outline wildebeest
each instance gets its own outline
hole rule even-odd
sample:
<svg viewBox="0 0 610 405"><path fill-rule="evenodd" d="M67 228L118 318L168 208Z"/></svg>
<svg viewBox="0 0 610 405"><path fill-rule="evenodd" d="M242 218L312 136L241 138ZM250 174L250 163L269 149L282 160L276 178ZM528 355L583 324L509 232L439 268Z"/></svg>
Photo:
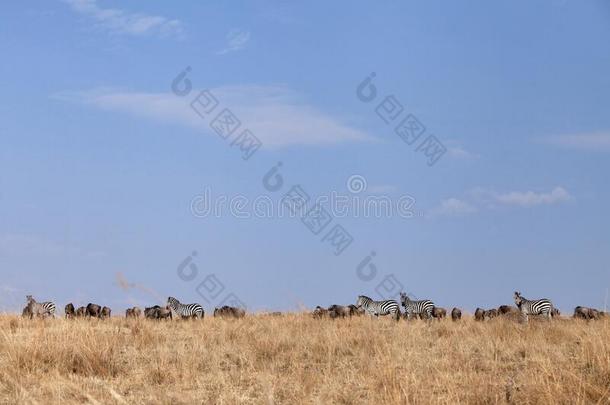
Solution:
<svg viewBox="0 0 610 405"><path fill-rule="evenodd" d="M86 307L82 306L78 308L77 308L75 312L76 317L84 317L87 315L87 311Z"/></svg>
<svg viewBox="0 0 610 405"><path fill-rule="evenodd" d="M164 307L160 307L159 305L152 306L154 307L145 308L144 313L146 318L151 319L172 319L172 311L168 306Z"/></svg>
<svg viewBox="0 0 610 405"><path fill-rule="evenodd" d="M461 319L462 313L462 312L459 308L455 307L452 309L451 316L453 321L457 321Z"/></svg>
<svg viewBox="0 0 610 405"><path fill-rule="evenodd" d="M440 320L445 318L447 312L445 308L435 306L432 310L432 316L440 321Z"/></svg>
<svg viewBox="0 0 610 405"><path fill-rule="evenodd" d="M111 310L109 307L105 306L104 306L101 311L100 314L100 319L110 318L111 316Z"/></svg>
<svg viewBox="0 0 610 405"><path fill-rule="evenodd" d="M599 319L602 317L606 316L606 313L593 308L586 307L580 306L575 307L573 317L576 318L588 320L595 319Z"/></svg>
<svg viewBox="0 0 610 405"><path fill-rule="evenodd" d="M74 318L75 316L75 309L73 304L72 303L68 303L65 307L64 311L65 313L65 317L68 319Z"/></svg>
<svg viewBox="0 0 610 405"><path fill-rule="evenodd" d="M27 305L23 308L22 313L22 317L25 318L30 318L32 317L31 310L29 305Z"/></svg>
<svg viewBox="0 0 610 405"><path fill-rule="evenodd" d="M359 308L355 305L352 304L348 306L348 307L350 311L350 316L361 316L365 314L365 310L361 308Z"/></svg>
<svg viewBox="0 0 610 405"><path fill-rule="evenodd" d="M349 317L351 316L351 312L349 307L348 306L338 305L335 304L328 307L328 313L329 317L333 319L336 318L344 318Z"/></svg>
<svg viewBox="0 0 610 405"><path fill-rule="evenodd" d="M329 312L327 309L320 306L317 306L312 315L313 315L314 318L320 318L328 316L328 312Z"/></svg>
<svg viewBox="0 0 610 405"><path fill-rule="evenodd" d="M475 321L483 321L484 319L484 310L480 308L476 308L474 315L475 319Z"/></svg>
<svg viewBox="0 0 610 405"><path fill-rule="evenodd" d="M95 317L99 318L101 314L102 309L100 305L89 303L86 307L86 315L89 317Z"/></svg>
<svg viewBox="0 0 610 405"><path fill-rule="evenodd" d="M485 310L483 313L483 320L492 319L498 316L498 310L494 308L495 309Z"/></svg>
<svg viewBox="0 0 610 405"><path fill-rule="evenodd" d="M501 315L510 314L514 313L515 314L520 314L520 312L518 308L514 306L510 305L500 305L502 306L498 307L498 313Z"/></svg>
<svg viewBox="0 0 610 405"><path fill-rule="evenodd" d="M134 308L128 308L126 311L126 318L138 318L140 317L142 312L140 308L136 307L132 307Z"/></svg>
<svg viewBox="0 0 610 405"><path fill-rule="evenodd" d="M214 317L226 317L241 318L245 317L245 310L241 308L234 307L228 306L225 305L220 308L215 308L214 313Z"/></svg>

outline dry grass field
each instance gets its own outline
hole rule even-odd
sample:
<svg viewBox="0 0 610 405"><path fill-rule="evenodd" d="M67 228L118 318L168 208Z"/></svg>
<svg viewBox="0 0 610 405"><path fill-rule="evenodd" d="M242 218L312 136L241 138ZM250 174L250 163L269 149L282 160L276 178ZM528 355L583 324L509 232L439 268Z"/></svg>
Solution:
<svg viewBox="0 0 610 405"><path fill-rule="evenodd" d="M315 320L305 313L279 317L249 316L242 320L224 320L206 317L204 321L150 321L113 318L109 320L24 320L16 316L0 316L0 402L5 403L53 403L230 404L243 403L266 404L293 404L516 403L590 404L610 402L610 322L561 319L550 322L530 322L529 326L498 318L482 323L467 318L458 323L447 320L436 322L415 321L395 323L388 319Z"/></svg>

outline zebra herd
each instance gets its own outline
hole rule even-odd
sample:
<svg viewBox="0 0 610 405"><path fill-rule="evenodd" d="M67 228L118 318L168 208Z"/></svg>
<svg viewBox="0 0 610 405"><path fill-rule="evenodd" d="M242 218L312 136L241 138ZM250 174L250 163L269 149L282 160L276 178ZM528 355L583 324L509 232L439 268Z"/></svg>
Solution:
<svg viewBox="0 0 610 405"><path fill-rule="evenodd" d="M186 319L190 318L197 319L203 319L205 314L202 306L197 303L183 304L177 299L173 297L168 297L166 306L162 307L158 305L145 308L143 312L139 307L128 308L125 313L125 318L139 318L143 313L145 318L152 319L172 319L175 317ZM69 319L74 318L94 318L105 319L111 317L111 308L92 303L75 309L73 303L69 303L64 307L65 317ZM26 295L26 305L22 312L22 316L31 319L35 317L40 318L55 317L56 305L52 302L38 302L30 295ZM245 316L245 310L228 306L215 309L214 316L225 317L241 317Z"/></svg>
<svg viewBox="0 0 610 405"><path fill-rule="evenodd" d="M403 316L407 320L417 318L430 320L434 318L441 320L447 316L447 310L437 306L430 300L412 300L407 294L400 292L400 302L405 311L402 315L398 302L392 299L376 301L364 295L358 296L356 304L345 307L340 305L333 305L326 309L318 306L313 313L314 317L328 316L334 318L346 313L350 316L366 314L377 317L389 315L397 321ZM559 309L555 308L550 300L545 298L532 300L527 299L516 290L513 297L516 306L502 305L497 309L484 310L477 307L474 316L475 320L482 321L502 315L512 314L519 315L521 320L528 322L530 316L540 316L549 320L553 317L560 315ZM605 311L579 306L574 310L574 318L585 319L599 319L608 315ZM451 312L452 321L460 320L462 316L461 308L454 307ZM348 308L347 312L341 308Z"/></svg>
<svg viewBox="0 0 610 405"><path fill-rule="evenodd" d="M327 308L318 306L313 313L314 317L343 318L367 314L372 317L389 316L397 321L402 317L409 319L419 318L429 320L435 318L439 320L446 317L447 311L443 308L437 306L430 300L412 300L407 294L400 292L400 303L404 309L404 314L400 311L400 306L396 300L376 300L364 295L358 297L355 305L332 305ZM519 315L526 323L531 315L549 319L560 314L548 298L529 300L522 296L517 290L514 294L515 306L505 305L487 310L477 308L474 314L474 320L482 321L502 315L512 314ZM203 319L205 314L203 307L199 303L183 304L175 297L168 297L165 307L157 305L145 308L143 312L139 307L128 308L125 313L126 318L138 318L143 314L146 319L171 319L175 317L185 319ZM111 308L91 303L76 309L73 304L69 302L64 308L66 318L74 318L83 317L104 319L111 317ZM43 318L55 316L56 306L53 302L38 302L30 295L26 295L26 304L21 315L28 318L39 317ZM587 307L577 306L574 311L574 318L585 319L598 319L607 316L606 312ZM226 306L214 310L215 317L243 318L246 314L244 309ZM461 320L462 310L456 307L450 313L453 321ZM272 313L276 315L282 313Z"/></svg>

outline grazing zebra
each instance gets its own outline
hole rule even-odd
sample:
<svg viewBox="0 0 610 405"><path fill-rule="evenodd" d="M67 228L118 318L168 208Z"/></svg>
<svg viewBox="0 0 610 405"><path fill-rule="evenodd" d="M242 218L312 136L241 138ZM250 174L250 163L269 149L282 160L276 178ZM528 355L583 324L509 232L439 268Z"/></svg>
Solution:
<svg viewBox="0 0 610 405"><path fill-rule="evenodd" d="M544 315L549 321L551 318L553 306L551 301L547 299L528 300L522 296L520 292L515 292L514 297L515 303L521 312L524 316L526 322L528 319L528 315Z"/></svg>
<svg viewBox="0 0 610 405"><path fill-rule="evenodd" d="M198 318L203 319L204 315L204 311L202 306L196 303L188 304L181 304L176 298L172 297L168 297L167 304L173 311L183 318Z"/></svg>
<svg viewBox="0 0 610 405"><path fill-rule="evenodd" d="M415 301L410 299L407 294L401 292L400 294L402 306L405 308L407 320L413 315L418 315L422 316L427 319L431 319L433 315L434 303L430 300L419 300Z"/></svg>
<svg viewBox="0 0 610 405"><path fill-rule="evenodd" d="M398 321L401 315L398 303L394 300L375 301L370 298L366 296L360 295L357 300L356 307L359 309L363 309L370 315L378 316L380 315L384 316L390 314Z"/></svg>
<svg viewBox="0 0 610 405"><path fill-rule="evenodd" d="M50 315L51 317L55 317L56 306L53 302L47 301L49 302L43 302L39 303L30 295L26 295L27 304L27 308L29 308L29 315L31 320L35 316L43 316Z"/></svg>

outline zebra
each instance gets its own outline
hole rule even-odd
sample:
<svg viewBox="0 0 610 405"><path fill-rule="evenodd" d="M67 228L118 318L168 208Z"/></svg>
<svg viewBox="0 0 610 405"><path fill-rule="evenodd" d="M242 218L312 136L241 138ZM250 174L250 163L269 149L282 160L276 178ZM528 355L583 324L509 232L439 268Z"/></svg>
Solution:
<svg viewBox="0 0 610 405"><path fill-rule="evenodd" d="M359 295L355 306L359 309L363 309L370 315L378 316L380 315L384 316L390 314L398 321L401 315L398 303L394 300L375 301L368 297L363 295Z"/></svg>
<svg viewBox="0 0 610 405"><path fill-rule="evenodd" d="M189 304L181 304L176 298L172 297L168 297L167 305L182 318L198 318L203 319L204 315L203 307L199 304L195 303Z"/></svg>
<svg viewBox="0 0 610 405"><path fill-rule="evenodd" d="M528 320L528 315L543 315L549 320L551 319L553 307L551 300L545 299L529 300L520 295L522 294L516 291L514 294L515 303L520 310L522 315L524 316L526 323Z"/></svg>
<svg viewBox="0 0 610 405"><path fill-rule="evenodd" d="M408 319L413 315L417 315L425 317L427 319L431 319L433 314L434 304L431 300L411 300L407 294L401 292L400 295L402 304L405 309L406 317Z"/></svg>
<svg viewBox="0 0 610 405"><path fill-rule="evenodd" d="M28 313L31 320L34 316L43 316L49 315L54 318L56 309L56 305L52 302L48 301L39 303L30 295L26 296L27 303Z"/></svg>

